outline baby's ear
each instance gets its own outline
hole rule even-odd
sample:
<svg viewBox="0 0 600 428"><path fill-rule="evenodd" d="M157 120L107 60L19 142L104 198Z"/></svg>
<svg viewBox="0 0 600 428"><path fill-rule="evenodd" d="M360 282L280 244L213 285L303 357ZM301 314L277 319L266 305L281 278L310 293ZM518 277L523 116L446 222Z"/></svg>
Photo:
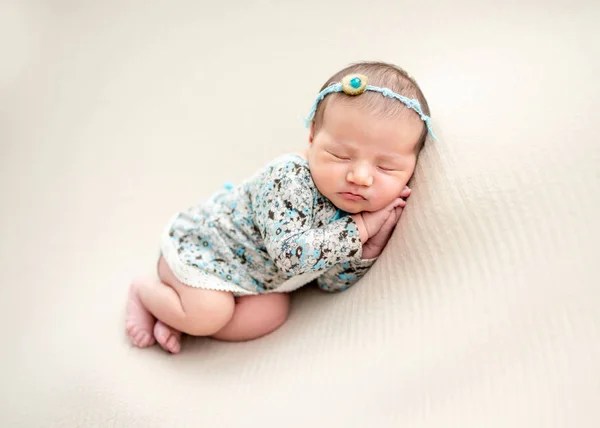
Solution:
<svg viewBox="0 0 600 428"><path fill-rule="evenodd" d="M315 121L311 122L310 127L309 135L308 142L309 140L309 145L312 144L314 137L314 122Z"/></svg>

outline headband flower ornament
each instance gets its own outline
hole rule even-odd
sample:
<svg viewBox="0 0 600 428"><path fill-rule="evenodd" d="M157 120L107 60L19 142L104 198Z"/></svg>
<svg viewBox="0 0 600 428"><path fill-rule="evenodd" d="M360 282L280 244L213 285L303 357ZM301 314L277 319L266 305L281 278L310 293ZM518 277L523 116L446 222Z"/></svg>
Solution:
<svg viewBox="0 0 600 428"><path fill-rule="evenodd" d="M309 114L305 121L307 127L309 127L315 115L319 103L328 95L332 93L341 92L351 96L357 96L367 91L371 91L380 93L384 96L397 100L416 112L425 124L430 135L437 140L432 130L431 123L431 118L424 113L418 100L406 97L395 92L390 89L369 85L367 76L360 74L350 74L343 77L341 81L330 85L323 90L318 94Z"/></svg>

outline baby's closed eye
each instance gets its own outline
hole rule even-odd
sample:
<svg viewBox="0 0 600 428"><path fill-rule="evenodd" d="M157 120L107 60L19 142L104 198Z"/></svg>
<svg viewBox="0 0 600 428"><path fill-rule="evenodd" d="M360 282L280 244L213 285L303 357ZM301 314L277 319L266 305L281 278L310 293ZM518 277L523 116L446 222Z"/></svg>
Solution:
<svg viewBox="0 0 600 428"><path fill-rule="evenodd" d="M350 157L344 154L340 153L336 153L329 151L327 151L328 153L338 159L343 160L350 160Z"/></svg>
<svg viewBox="0 0 600 428"><path fill-rule="evenodd" d="M397 167L388 165L378 165L377 168L383 171L388 172L398 171L401 170Z"/></svg>

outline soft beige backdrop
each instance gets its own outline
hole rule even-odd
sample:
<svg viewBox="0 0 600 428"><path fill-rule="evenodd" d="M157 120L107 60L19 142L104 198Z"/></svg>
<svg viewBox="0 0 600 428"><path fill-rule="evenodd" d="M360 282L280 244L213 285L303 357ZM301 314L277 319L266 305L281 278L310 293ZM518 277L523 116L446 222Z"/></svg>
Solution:
<svg viewBox="0 0 600 428"><path fill-rule="evenodd" d="M591 0L458 1L272 1L6 1L0 2L0 326L0 426L5 427L399 427L600 427L600 265L596 251L600 242L599 5ZM243 345L188 339L180 356L131 348L123 335L123 309L128 281L133 275L153 272L160 230L173 212L205 197L225 181L238 182L274 156L304 147L307 134L301 123L324 79L347 63L363 59L392 61L409 69L428 96L440 142L428 145L413 183L414 194L388 249L360 285L336 297L303 290L294 300L290 323L270 337Z"/></svg>

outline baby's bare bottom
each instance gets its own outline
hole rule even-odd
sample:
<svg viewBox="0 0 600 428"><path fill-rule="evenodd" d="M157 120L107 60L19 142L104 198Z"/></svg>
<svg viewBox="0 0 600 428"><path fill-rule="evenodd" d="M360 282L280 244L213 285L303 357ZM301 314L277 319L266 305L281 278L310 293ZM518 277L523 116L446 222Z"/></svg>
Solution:
<svg viewBox="0 0 600 428"><path fill-rule="evenodd" d="M158 263L158 279L146 278L134 280L131 286L127 311L127 331L133 343L137 346L143 347L150 346L156 340L167 350L174 353L180 352L180 331L195 336L210 336L216 339L228 341L241 341L254 339L265 335L275 330L286 321L289 310L289 295L279 293L241 297L236 301L231 293L190 287L179 282L173 274L163 258Z"/></svg>

